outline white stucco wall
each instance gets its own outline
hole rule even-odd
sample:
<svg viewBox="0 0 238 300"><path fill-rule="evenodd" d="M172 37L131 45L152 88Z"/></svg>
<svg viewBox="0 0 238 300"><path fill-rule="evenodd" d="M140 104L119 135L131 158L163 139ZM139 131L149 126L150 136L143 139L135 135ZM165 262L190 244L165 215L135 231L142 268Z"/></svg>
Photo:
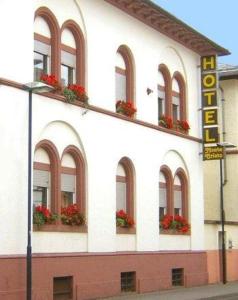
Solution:
<svg viewBox="0 0 238 300"><path fill-rule="evenodd" d="M60 156L66 147L73 144L79 148L84 156L86 164L87 224L89 234L49 233L33 233L33 252L60 252L107 252L120 251L199 250L203 249L203 197L201 160L199 143L91 111L83 115L81 108L38 95L33 95L33 146L43 139L49 139L55 144ZM133 52L135 67L135 95L138 119L157 124L157 104L158 64L165 63L169 68L172 75L174 71L181 71L187 83L187 102L188 120L191 127L190 134L199 137L198 116L199 90L197 65L199 61L198 55L117 9L101 0L60 1L54 0L38 0L34 2L35 10L40 6L47 6L53 11L58 20L60 26L68 19L73 19L79 24L85 35L86 45L86 84L91 104L114 111L115 105L114 73L116 52L120 45L126 44ZM0 99L4 99L4 105L0 113L0 130L2 134L0 164L0 176L2 184L0 188L1 209L4 213L0 220L0 254L24 254L26 250L27 206L27 93L13 88L0 86ZM159 171L162 164L166 163L172 170L182 163L187 173L189 182L189 220L191 224L191 237L174 237L159 237L158 210L158 191ZM126 155L133 162L135 173L135 210L136 236L116 236L115 214L116 208L116 170L119 160ZM0 76L24 82L33 70L32 61L33 41L29 34L25 37L27 50L26 54L22 49L22 60L25 61L24 68L18 68L22 64L16 64L14 72L8 72L3 68L0 72ZM19 30L23 31L34 15L30 11L26 11L24 23L19 22ZM155 91L149 97L146 93L147 86ZM172 151L176 156L165 156ZM30 27L33 35L33 23Z"/></svg>

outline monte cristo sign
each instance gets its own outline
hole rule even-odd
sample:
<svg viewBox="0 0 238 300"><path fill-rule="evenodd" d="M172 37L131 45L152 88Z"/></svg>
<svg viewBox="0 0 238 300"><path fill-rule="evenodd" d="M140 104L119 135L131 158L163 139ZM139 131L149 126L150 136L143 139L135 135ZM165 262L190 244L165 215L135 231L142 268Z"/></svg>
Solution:
<svg viewBox="0 0 238 300"><path fill-rule="evenodd" d="M202 103L202 109L203 131L203 160L214 160L223 158L223 151L222 147L216 146L219 141L218 120L217 93L217 89L218 85L216 67L216 55L210 55L201 57L201 71Z"/></svg>

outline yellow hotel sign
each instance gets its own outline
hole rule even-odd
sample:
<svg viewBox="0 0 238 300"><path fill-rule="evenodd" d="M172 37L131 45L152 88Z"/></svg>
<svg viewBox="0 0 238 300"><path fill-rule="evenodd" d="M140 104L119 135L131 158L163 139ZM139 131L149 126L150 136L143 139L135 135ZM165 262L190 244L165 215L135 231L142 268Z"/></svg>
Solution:
<svg viewBox="0 0 238 300"><path fill-rule="evenodd" d="M216 59L216 55L210 55L201 57L201 76L202 98L202 108L203 130L203 160L210 160L219 159L223 158L223 152L221 147L216 146L219 141L218 119L217 102L217 84Z"/></svg>

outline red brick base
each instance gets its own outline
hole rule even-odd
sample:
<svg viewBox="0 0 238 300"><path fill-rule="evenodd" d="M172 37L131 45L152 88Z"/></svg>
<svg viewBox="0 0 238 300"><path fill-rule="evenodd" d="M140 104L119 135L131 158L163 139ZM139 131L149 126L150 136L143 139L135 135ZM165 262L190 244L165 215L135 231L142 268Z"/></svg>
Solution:
<svg viewBox="0 0 238 300"><path fill-rule="evenodd" d="M136 272L136 293L142 293L156 291L164 289L168 289L172 287L171 272L171 268L184 268L184 282L186 287L202 285L208 282L206 253L201 251L191 252L180 251L178 252L145 252L123 253L94 253L52 254L34 255L33 260L33 300L53 300L53 277L73 276L73 299L93 299L103 297L115 296L121 294L120 279L120 272ZM25 257L0 257L0 300L25 300L25 286L26 284Z"/></svg>

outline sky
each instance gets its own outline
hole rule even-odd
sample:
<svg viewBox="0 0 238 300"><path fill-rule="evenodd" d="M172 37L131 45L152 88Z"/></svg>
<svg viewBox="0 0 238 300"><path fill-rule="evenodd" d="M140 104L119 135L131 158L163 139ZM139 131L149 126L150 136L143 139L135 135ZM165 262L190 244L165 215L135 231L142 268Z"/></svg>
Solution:
<svg viewBox="0 0 238 300"><path fill-rule="evenodd" d="M218 62L221 63L234 65L238 65L238 0L225 0L227 1L219 0L152 0L152 1L185 23L210 39L214 42L230 51L231 55L218 58Z"/></svg>

